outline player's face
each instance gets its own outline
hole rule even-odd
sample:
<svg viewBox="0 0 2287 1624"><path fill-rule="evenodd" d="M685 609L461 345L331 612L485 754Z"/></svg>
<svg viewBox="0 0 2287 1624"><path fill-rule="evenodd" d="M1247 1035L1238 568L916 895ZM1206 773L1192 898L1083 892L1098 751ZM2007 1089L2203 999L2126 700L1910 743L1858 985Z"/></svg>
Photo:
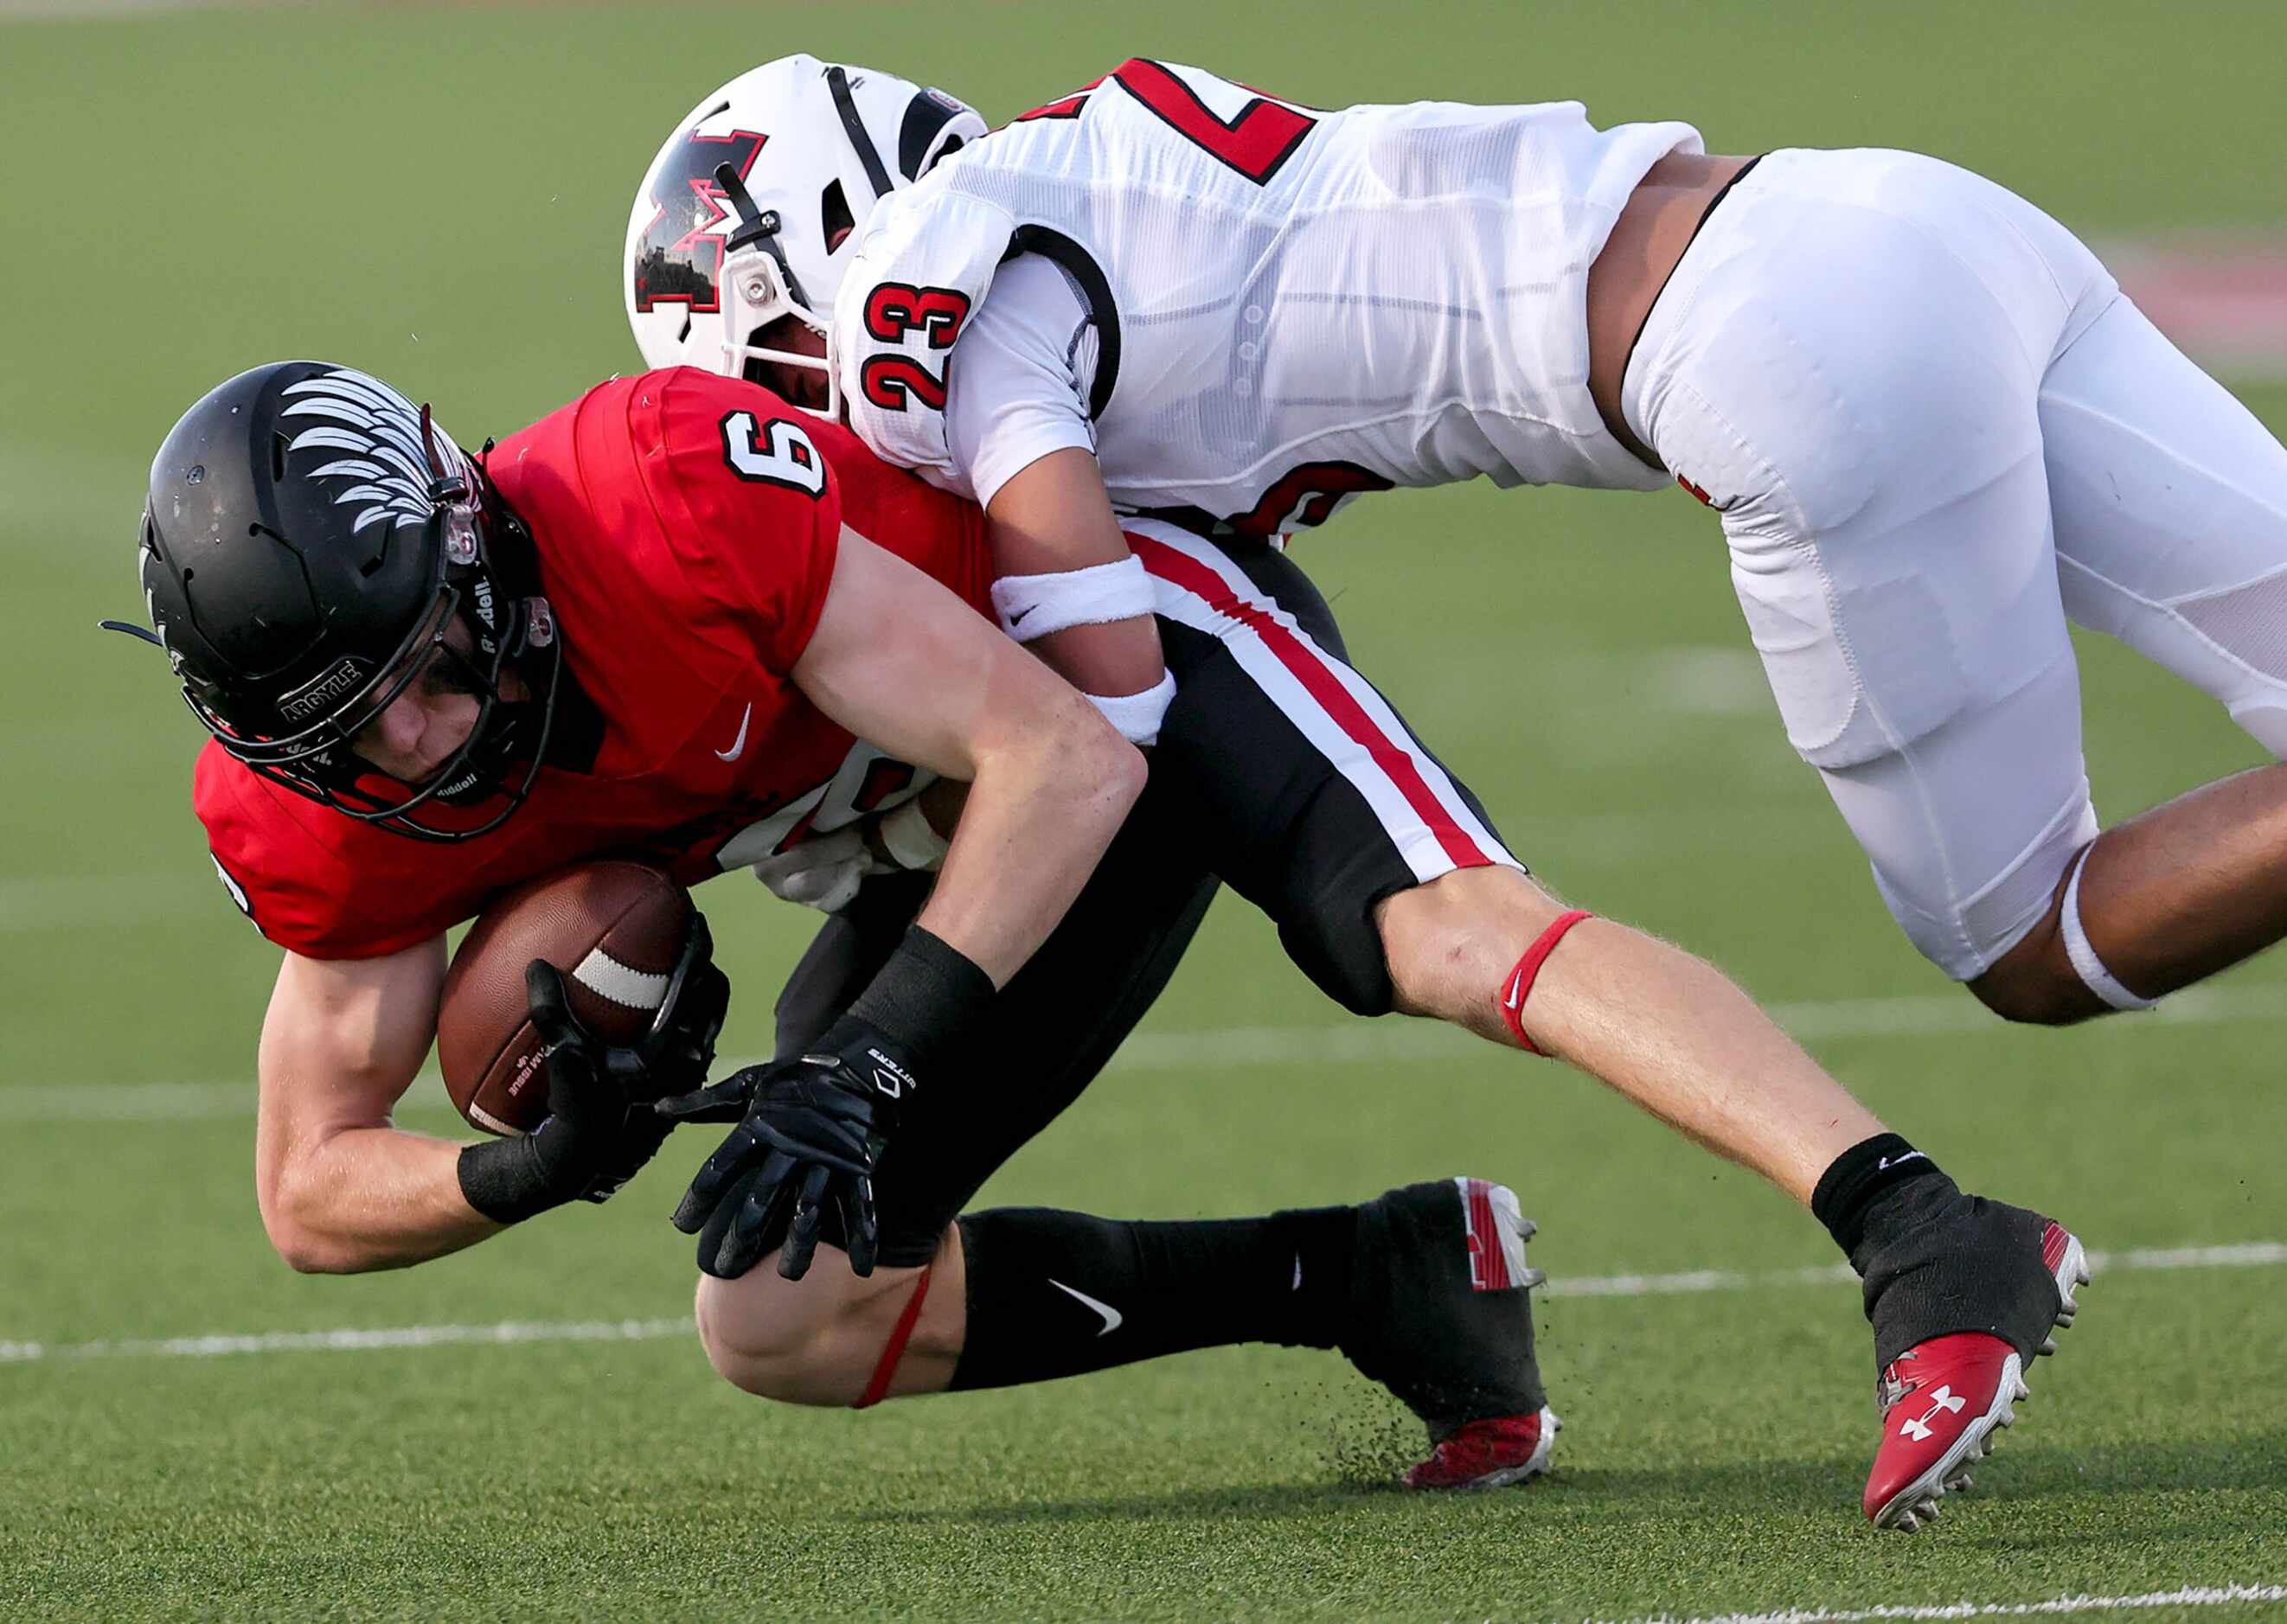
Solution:
<svg viewBox="0 0 2287 1624"><path fill-rule="evenodd" d="M433 649L425 653L421 670L388 707L357 734L353 745L359 756L386 775L409 784L423 782L467 742L481 714L482 698L473 682L474 639L468 628L456 620L445 630L444 643L463 658L447 658ZM524 698L522 685L510 672L502 673L502 698L512 700Z"/></svg>
<svg viewBox="0 0 2287 1624"><path fill-rule="evenodd" d="M751 378L792 405L823 413L828 399L827 377L821 370L756 360L748 362ZM788 314L757 329L752 342L761 347L822 357L826 354L826 339L796 317Z"/></svg>

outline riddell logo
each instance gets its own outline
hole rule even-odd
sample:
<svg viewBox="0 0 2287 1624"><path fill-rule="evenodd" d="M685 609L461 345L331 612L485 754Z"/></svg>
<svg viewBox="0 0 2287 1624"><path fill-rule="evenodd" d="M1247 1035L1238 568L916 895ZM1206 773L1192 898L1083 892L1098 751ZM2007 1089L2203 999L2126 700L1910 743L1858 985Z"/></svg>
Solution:
<svg viewBox="0 0 2287 1624"><path fill-rule="evenodd" d="M367 669L366 663L346 656L321 675L281 700L278 706L280 716L289 721L300 721L332 708L337 702L363 685Z"/></svg>

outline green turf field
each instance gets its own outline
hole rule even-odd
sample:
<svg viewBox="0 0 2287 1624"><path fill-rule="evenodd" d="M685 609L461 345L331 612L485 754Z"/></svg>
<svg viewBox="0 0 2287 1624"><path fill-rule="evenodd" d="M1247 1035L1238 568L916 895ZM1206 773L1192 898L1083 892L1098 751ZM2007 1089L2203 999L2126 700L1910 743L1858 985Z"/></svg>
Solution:
<svg viewBox="0 0 2287 1624"><path fill-rule="evenodd" d="M215 886L186 799L196 734L153 660L91 630L98 614L135 612L131 529L150 450L185 404L230 371L289 353L353 362L427 398L463 439L513 428L636 358L620 314L617 252L630 193L669 124L715 82L785 49L882 62L1009 115L1141 51L1200 62L1308 100L1585 98L1599 117L1689 116L1719 151L1798 144L1916 146L1987 169L2092 234L2281 224L2287 16L2271 4L1666 4L1244 7L1184 1L1134 13L1031 4L215 12L91 23L0 22L0 561L7 780L0 840L0 1616L1543 1618L2027 1602L2287 1581L2287 983L2264 961L2145 1017L2060 1035L2002 1029L1929 971L1890 926L1842 826L1784 743L1741 634L1714 526L1690 501L1449 490L1363 503L1306 548L1358 658L1493 808L1514 847L1566 893L1702 950L1783 1011L1838 1073L1970 1185L2051 1210L2115 1257L1999 1456L1930 1536L1876 1538L1855 1510L1873 1431L1867 1339L1852 1290L1771 1277L1833 1259L1823 1233L1750 1179L1690 1151L1577 1075L1402 1025L1344 1021L1286 965L1261 922L1229 903L1121 1065L987 1193L1129 1216L1205 1216L1368 1196L1394 1183L1468 1171L1515 1184L1542 1226L1544 1362L1566 1429L1551 1482L1480 1498L1422 1502L1379 1486L1410 1439L1401 1411L1327 1355L1225 1350L1037 1390L899 1404L860 1416L768 1407L716 1382L687 1333L691 1255L663 1218L712 1134L687 1132L628 1194L407 1274L297 1278L270 1254L251 1198L253 1037L274 960ZM2085 645L2089 752L2101 810L2117 817L2257 758L2220 713L2106 644ZM739 878L701 894L741 996L726 1047L752 1052L806 920ZM591 1339L485 1344L504 1321ZM2250 387L2256 408L2287 426L2287 389ZM455 1125L425 1084L407 1123Z"/></svg>

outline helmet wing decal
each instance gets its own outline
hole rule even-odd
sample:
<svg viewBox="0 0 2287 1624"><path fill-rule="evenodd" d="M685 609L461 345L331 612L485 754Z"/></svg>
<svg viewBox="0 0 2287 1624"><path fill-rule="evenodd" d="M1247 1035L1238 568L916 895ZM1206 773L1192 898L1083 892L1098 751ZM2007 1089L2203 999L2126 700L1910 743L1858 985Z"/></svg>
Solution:
<svg viewBox="0 0 2287 1624"><path fill-rule="evenodd" d="M352 525L352 534L385 521L393 528L426 523L434 512L433 479L424 448L419 413L410 401L362 374L341 368L291 384L281 393L295 399L281 411L281 418L306 417L322 420L297 432L288 446L289 453L313 448L349 453L311 471L304 477L319 482L351 481L330 494L334 506L362 506Z"/></svg>

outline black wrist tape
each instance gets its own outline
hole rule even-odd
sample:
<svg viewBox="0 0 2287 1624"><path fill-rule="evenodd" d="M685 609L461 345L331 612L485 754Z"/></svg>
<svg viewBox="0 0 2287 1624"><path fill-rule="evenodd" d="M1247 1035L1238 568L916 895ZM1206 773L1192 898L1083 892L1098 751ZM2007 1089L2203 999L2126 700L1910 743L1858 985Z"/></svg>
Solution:
<svg viewBox="0 0 2287 1624"><path fill-rule="evenodd" d="M1865 1234L1868 1214L1879 1198L1895 1185L1920 1178L1943 1175L1937 1165L1899 1134L1883 1133L1860 1142L1842 1153L1822 1175L1809 1202L1814 1215L1828 1230L1846 1255L1855 1257Z"/></svg>
<svg viewBox="0 0 2287 1624"><path fill-rule="evenodd" d="M900 944L847 1012L851 1016L867 1022L917 1059L926 1060L959 1036L995 996L992 980L980 966L917 924L908 928Z"/></svg>
<svg viewBox="0 0 2287 1624"><path fill-rule="evenodd" d="M570 1194L557 1192L528 1137L510 1137L465 1146L459 1155L457 1171L461 1192L470 1206L484 1216L503 1225L511 1225L571 1200Z"/></svg>

